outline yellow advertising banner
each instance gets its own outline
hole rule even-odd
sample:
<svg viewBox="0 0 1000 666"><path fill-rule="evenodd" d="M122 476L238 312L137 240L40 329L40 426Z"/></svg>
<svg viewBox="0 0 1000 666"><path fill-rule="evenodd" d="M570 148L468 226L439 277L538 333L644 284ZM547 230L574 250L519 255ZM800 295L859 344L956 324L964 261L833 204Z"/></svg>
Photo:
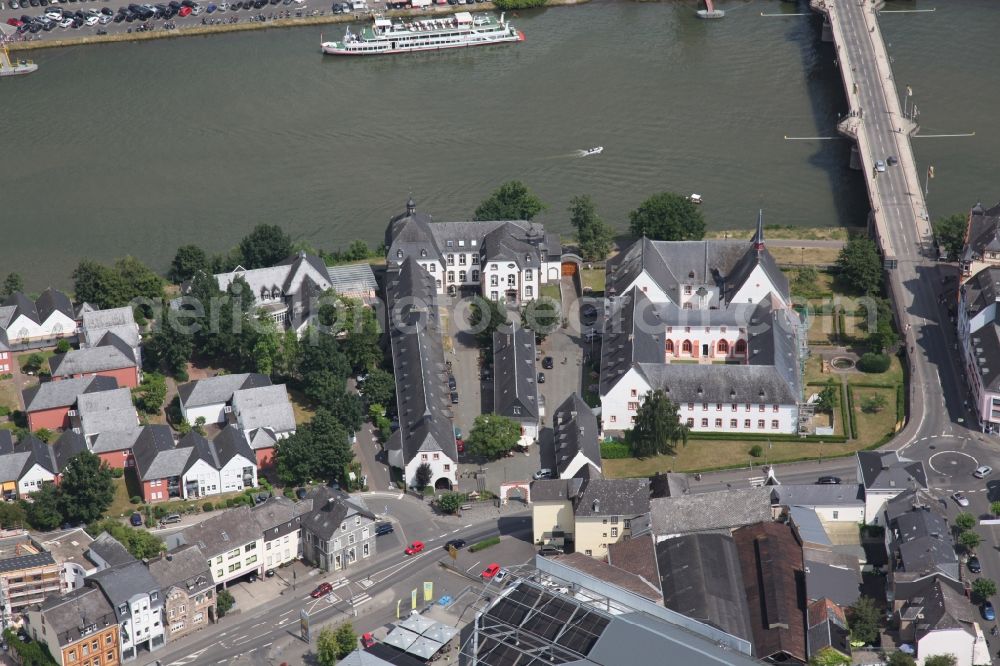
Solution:
<svg viewBox="0 0 1000 666"><path fill-rule="evenodd" d="M428 602L432 601L433 597L433 582L424 582L423 585L424 601Z"/></svg>
<svg viewBox="0 0 1000 666"><path fill-rule="evenodd" d="M417 607L417 595L418 593L416 588L414 588L411 593L411 608L415 610Z"/></svg>

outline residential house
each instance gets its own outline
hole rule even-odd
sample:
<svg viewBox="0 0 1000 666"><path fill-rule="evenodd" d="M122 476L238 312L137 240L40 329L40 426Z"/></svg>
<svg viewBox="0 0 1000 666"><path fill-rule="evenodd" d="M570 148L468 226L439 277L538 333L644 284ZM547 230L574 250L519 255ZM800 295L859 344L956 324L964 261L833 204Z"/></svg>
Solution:
<svg viewBox="0 0 1000 666"><path fill-rule="evenodd" d="M114 666L121 662L120 627L114 608L99 588L88 585L62 596L51 595L39 606L28 611L25 629L32 639L46 645L51 655L59 666L76 666L86 664L93 666Z"/></svg>
<svg viewBox="0 0 1000 666"><path fill-rule="evenodd" d="M946 654L955 656L955 666L978 666L992 663L989 647L974 606L969 603L963 593L945 580L938 578L930 578L924 580L912 590L912 596L898 602L894 614L899 626L899 640L916 647L917 665L923 666L928 657Z"/></svg>
<svg viewBox="0 0 1000 666"><path fill-rule="evenodd" d="M136 355L134 349L112 333L108 333L97 345L54 355L48 360L53 380L99 375L114 378L121 387L135 388L139 385L141 378L140 360Z"/></svg>
<svg viewBox="0 0 1000 666"><path fill-rule="evenodd" d="M603 430L619 432L629 429L647 392L662 388L679 407L679 416L694 431L792 434L806 431L809 419L799 419L802 396L801 364L806 351L803 322L790 306L789 284L765 246L762 216L758 216L758 230L749 244L736 241L653 241L643 238L608 262L607 291L611 301L602 342L600 388Z"/></svg>
<svg viewBox="0 0 1000 666"><path fill-rule="evenodd" d="M60 577L62 584L61 592L64 594L83 586L86 577L98 571L96 565L86 556L94 540L82 527L44 535L44 541L37 539L32 539L41 548L51 553L57 565L61 566Z"/></svg>
<svg viewBox="0 0 1000 666"><path fill-rule="evenodd" d="M785 508L798 507L806 507L814 511L823 522L836 522L863 523L865 515L865 499L864 488L859 484L848 484L780 484L771 486L772 500L774 504Z"/></svg>
<svg viewBox="0 0 1000 666"><path fill-rule="evenodd" d="M6 541L0 551L0 621L3 627L8 627L18 622L22 614L33 604L41 603L49 595L62 593L61 568L52 555L30 539L18 539L14 542Z"/></svg>
<svg viewBox="0 0 1000 666"><path fill-rule="evenodd" d="M102 532L91 542L86 555L94 564L98 572L130 564L137 561L128 551L124 545L107 532Z"/></svg>
<svg viewBox="0 0 1000 666"><path fill-rule="evenodd" d="M590 557L606 558L608 545L649 532L650 499L648 479L552 479L532 482L531 489L534 542L559 546L570 552L582 552Z"/></svg>
<svg viewBox="0 0 1000 666"><path fill-rule="evenodd" d="M23 400L27 414L29 430L36 431L42 428L53 430L70 427L69 413L77 403L78 396L91 393L113 390L118 388L116 380L108 377L95 376L72 379L55 382L44 382L23 391Z"/></svg>
<svg viewBox="0 0 1000 666"><path fill-rule="evenodd" d="M105 342L109 335L120 340L133 350L135 356L141 368L140 346L141 342L140 330L134 319L133 307L123 307L100 310L89 308L83 309L79 314L80 323L79 340L81 349L99 346Z"/></svg>
<svg viewBox="0 0 1000 666"><path fill-rule="evenodd" d="M266 468L273 466L277 442L296 432L296 426L294 412L285 385L271 385L241 389L234 392L231 400L232 408L230 422L235 421L243 432L255 453L257 467Z"/></svg>
<svg viewBox="0 0 1000 666"><path fill-rule="evenodd" d="M734 529L733 538L737 548L748 609L755 655L759 660L795 664L806 664L808 660L806 641L806 609L804 605L803 565L801 544L790 526L775 522L764 522Z"/></svg>
<svg viewBox="0 0 1000 666"><path fill-rule="evenodd" d="M219 288L224 293L237 278L244 280L249 287L257 308L273 321L300 333L309 325L318 309L317 300L326 291L332 288L325 263L318 257L301 252L272 267L249 269L238 266L231 272L214 275Z"/></svg>
<svg viewBox="0 0 1000 666"><path fill-rule="evenodd" d="M197 545L210 568L214 585L225 585L238 578L251 574L261 575L263 571L263 537L249 507L240 506L215 515L208 519L167 537L166 542L169 552L182 546Z"/></svg>
<svg viewBox="0 0 1000 666"><path fill-rule="evenodd" d="M869 524L881 525L886 502L909 490L928 488L927 478L923 463L902 457L895 451L862 451L857 454L858 468L858 482L864 488L865 508L865 522Z"/></svg>
<svg viewBox="0 0 1000 666"><path fill-rule="evenodd" d="M371 264L366 263L357 263L344 265L327 267L327 274L330 285L334 292L341 296L359 301L368 306L374 306L378 300L377 296L378 286Z"/></svg>
<svg viewBox="0 0 1000 666"><path fill-rule="evenodd" d="M805 538L801 538L805 576L806 598L809 603L825 599L830 601L842 608L849 608L860 598L862 584L861 563L856 555L838 550L834 544L830 543L823 545L808 542Z"/></svg>
<svg viewBox="0 0 1000 666"><path fill-rule="evenodd" d="M694 533L711 531L729 534L735 529L773 519L774 513L772 508L770 487L754 488L736 488L724 491L711 492L656 498L650 500L650 510L652 531L657 541Z"/></svg>
<svg viewBox="0 0 1000 666"><path fill-rule="evenodd" d="M34 302L23 293L17 292L7 297L0 306L0 336L11 349L30 349L43 347L55 344L60 339L76 336L77 327L71 302L66 295L49 287Z"/></svg>
<svg viewBox="0 0 1000 666"><path fill-rule="evenodd" d="M63 470L71 459L87 449L82 436L71 431L64 432L53 445L46 444L33 435L26 435L18 444L14 444L9 431L0 431L0 479L4 499L22 498L37 490L47 481L58 483Z"/></svg>
<svg viewBox="0 0 1000 666"><path fill-rule="evenodd" d="M353 498L329 487L318 487L311 490L306 498L309 511L302 516L303 555L305 560L324 571L335 571L347 568L358 561L373 557L377 551L374 531L375 515L369 511L360 498Z"/></svg>
<svg viewBox="0 0 1000 666"><path fill-rule="evenodd" d="M215 620L215 588L206 558L197 545L189 545L178 548L149 560L148 570L159 586L163 600L163 609L167 641L173 641L205 627Z"/></svg>
<svg viewBox="0 0 1000 666"><path fill-rule="evenodd" d="M207 424L219 424L227 422L227 413L232 411L231 406L234 393L238 390L271 385L270 379L264 375L253 373L220 375L183 384L178 387L178 393L182 417L193 425L202 417Z"/></svg>
<svg viewBox="0 0 1000 666"><path fill-rule="evenodd" d="M431 485L438 489L451 489L457 482L457 446L449 406L441 328L433 278L410 257L387 273L386 291L389 322L389 334L395 379L399 428L393 432L386 445L388 464L400 470L408 486L416 485L416 469L425 464L431 469Z"/></svg>
<svg viewBox="0 0 1000 666"><path fill-rule="evenodd" d="M3 338L3 332L0 330L0 374L6 374L13 373L12 356L10 349Z"/></svg>
<svg viewBox="0 0 1000 666"><path fill-rule="evenodd" d="M968 219L964 246L960 261L961 273L963 282L969 277L977 274L987 267L1000 265L1000 204L988 209L984 209L981 203L977 203L970 211Z"/></svg>
<svg viewBox="0 0 1000 666"><path fill-rule="evenodd" d="M849 661L851 656L850 633L846 617L843 608L829 599L821 598L809 604L807 612L807 653L811 659L825 650L834 650Z"/></svg>
<svg viewBox="0 0 1000 666"><path fill-rule="evenodd" d="M600 450L600 436L598 419L592 410L575 391L557 408L553 416L554 446L556 461L556 473L560 479L597 477L601 476L602 462Z"/></svg>
<svg viewBox="0 0 1000 666"><path fill-rule="evenodd" d="M91 452L97 455L112 468L127 468L133 465L132 447L142 431L138 414L133 404L131 391L126 387L105 391L83 394L78 397L75 410L69 413L72 429L83 434Z"/></svg>
<svg viewBox="0 0 1000 666"><path fill-rule="evenodd" d="M312 505L308 502L298 503L282 496L274 496L252 508L252 514L263 536L264 567L266 571L291 563L302 556L302 542L300 538L303 519L303 514L307 512Z"/></svg>
<svg viewBox="0 0 1000 666"><path fill-rule="evenodd" d="M461 291L474 290L490 300L514 303L531 300L539 296L541 285L560 279L562 247L557 234L547 234L541 224L521 221L433 222L430 215L418 212L412 198L406 203L406 211L391 220L386 230L387 268L398 271L406 260L412 259L429 275L436 293L454 295Z"/></svg>
<svg viewBox="0 0 1000 666"><path fill-rule="evenodd" d="M963 366L982 430L992 432L1000 432L1000 380L998 370L1000 366L1000 321L997 304L1000 299L1000 265L990 265L983 268L969 278L959 289L959 302L957 310L957 328Z"/></svg>
<svg viewBox="0 0 1000 666"><path fill-rule="evenodd" d="M960 585L961 569L946 511L935 497L925 490L915 490L904 493L885 503L885 533L886 549L889 554L890 571L886 581L887 587L887 598L891 605L897 600L912 599L928 578L941 578L952 584Z"/></svg>
<svg viewBox="0 0 1000 666"><path fill-rule="evenodd" d="M527 446L538 441L539 423L542 416L538 395L534 332L517 324L512 324L493 333L494 413L512 419L520 425L521 434L517 444Z"/></svg>
<svg viewBox="0 0 1000 666"><path fill-rule="evenodd" d="M163 647L166 639L163 617L163 603L159 585L143 562L133 561L99 571L87 579L87 584L99 587L110 603L118 620L121 661L128 661L137 658L140 652L153 652Z"/></svg>
<svg viewBox="0 0 1000 666"><path fill-rule="evenodd" d="M134 445L135 472L141 484L143 500L148 503L178 499L191 499L255 487L257 483L256 458L242 432L235 426L225 426L212 441L193 431L176 443L168 426L152 425L144 428Z"/></svg>

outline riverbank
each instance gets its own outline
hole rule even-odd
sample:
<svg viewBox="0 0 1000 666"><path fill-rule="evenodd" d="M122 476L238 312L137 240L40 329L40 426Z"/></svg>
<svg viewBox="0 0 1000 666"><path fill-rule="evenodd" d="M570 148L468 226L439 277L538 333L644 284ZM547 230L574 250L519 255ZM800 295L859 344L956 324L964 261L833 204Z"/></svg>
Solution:
<svg viewBox="0 0 1000 666"><path fill-rule="evenodd" d="M22 52L31 50L93 44L131 42L160 39L172 39L193 36L201 36L220 33L329 24L360 22L369 19L367 14L330 14L312 16L293 17L264 21L248 21L231 24L184 26L175 30L153 30L146 32L118 33L102 35L89 35L49 41L43 40L9 44L9 52ZM471 6L467 5L446 5L420 9L398 10L388 10L382 13L388 17L422 17L452 14L463 11L497 11L492 1ZM586 3L590 0L548 0L544 7L570 6ZM516 11L510 15L516 17Z"/></svg>

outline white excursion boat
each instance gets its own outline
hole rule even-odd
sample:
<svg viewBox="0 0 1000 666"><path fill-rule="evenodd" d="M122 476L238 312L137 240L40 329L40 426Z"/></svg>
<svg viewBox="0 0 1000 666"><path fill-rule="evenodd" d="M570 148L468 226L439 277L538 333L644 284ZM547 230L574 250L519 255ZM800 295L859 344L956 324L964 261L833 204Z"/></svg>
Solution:
<svg viewBox="0 0 1000 666"><path fill-rule="evenodd" d="M5 77L21 75L32 73L38 69L38 65L32 61L26 60L21 60L11 61L6 45L7 35L6 31L0 29L0 77ZM2 28L8 28L5 24Z"/></svg>
<svg viewBox="0 0 1000 666"><path fill-rule="evenodd" d="M435 50L509 42L519 42L525 39L524 34L505 21L503 13L498 19L491 15L481 14L474 16L468 12L460 12L451 17L417 19L407 22L390 20L375 14L372 26L363 28L359 33L352 33L348 27L343 41L321 42L322 53L333 55L372 55Z"/></svg>
<svg viewBox="0 0 1000 666"><path fill-rule="evenodd" d="M701 204L703 200L702 199L701 195L697 194L691 194L688 198L689 201L694 204Z"/></svg>
<svg viewBox="0 0 1000 666"><path fill-rule="evenodd" d="M592 155L600 154L603 150L603 146L599 146L581 151L581 157L584 157Z"/></svg>

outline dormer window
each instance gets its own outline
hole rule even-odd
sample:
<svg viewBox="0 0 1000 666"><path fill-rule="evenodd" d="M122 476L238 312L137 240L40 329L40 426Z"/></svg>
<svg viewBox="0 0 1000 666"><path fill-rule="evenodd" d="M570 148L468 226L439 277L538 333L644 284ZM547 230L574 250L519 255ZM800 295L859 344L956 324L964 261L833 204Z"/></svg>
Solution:
<svg viewBox="0 0 1000 666"><path fill-rule="evenodd" d="M398 249L396 255L398 259L402 259L403 257L403 251Z"/></svg>
<svg viewBox="0 0 1000 666"><path fill-rule="evenodd" d="M452 247L454 246L454 242L453 240L450 240L446 241L446 246L448 247Z"/></svg>
<svg viewBox="0 0 1000 666"><path fill-rule="evenodd" d="M425 249L421 249L420 254L421 257L427 257L427 252Z"/></svg>
<svg viewBox="0 0 1000 666"><path fill-rule="evenodd" d="M692 293L692 287L689 285L685 285L684 288L684 294L687 295L691 295Z"/></svg>

